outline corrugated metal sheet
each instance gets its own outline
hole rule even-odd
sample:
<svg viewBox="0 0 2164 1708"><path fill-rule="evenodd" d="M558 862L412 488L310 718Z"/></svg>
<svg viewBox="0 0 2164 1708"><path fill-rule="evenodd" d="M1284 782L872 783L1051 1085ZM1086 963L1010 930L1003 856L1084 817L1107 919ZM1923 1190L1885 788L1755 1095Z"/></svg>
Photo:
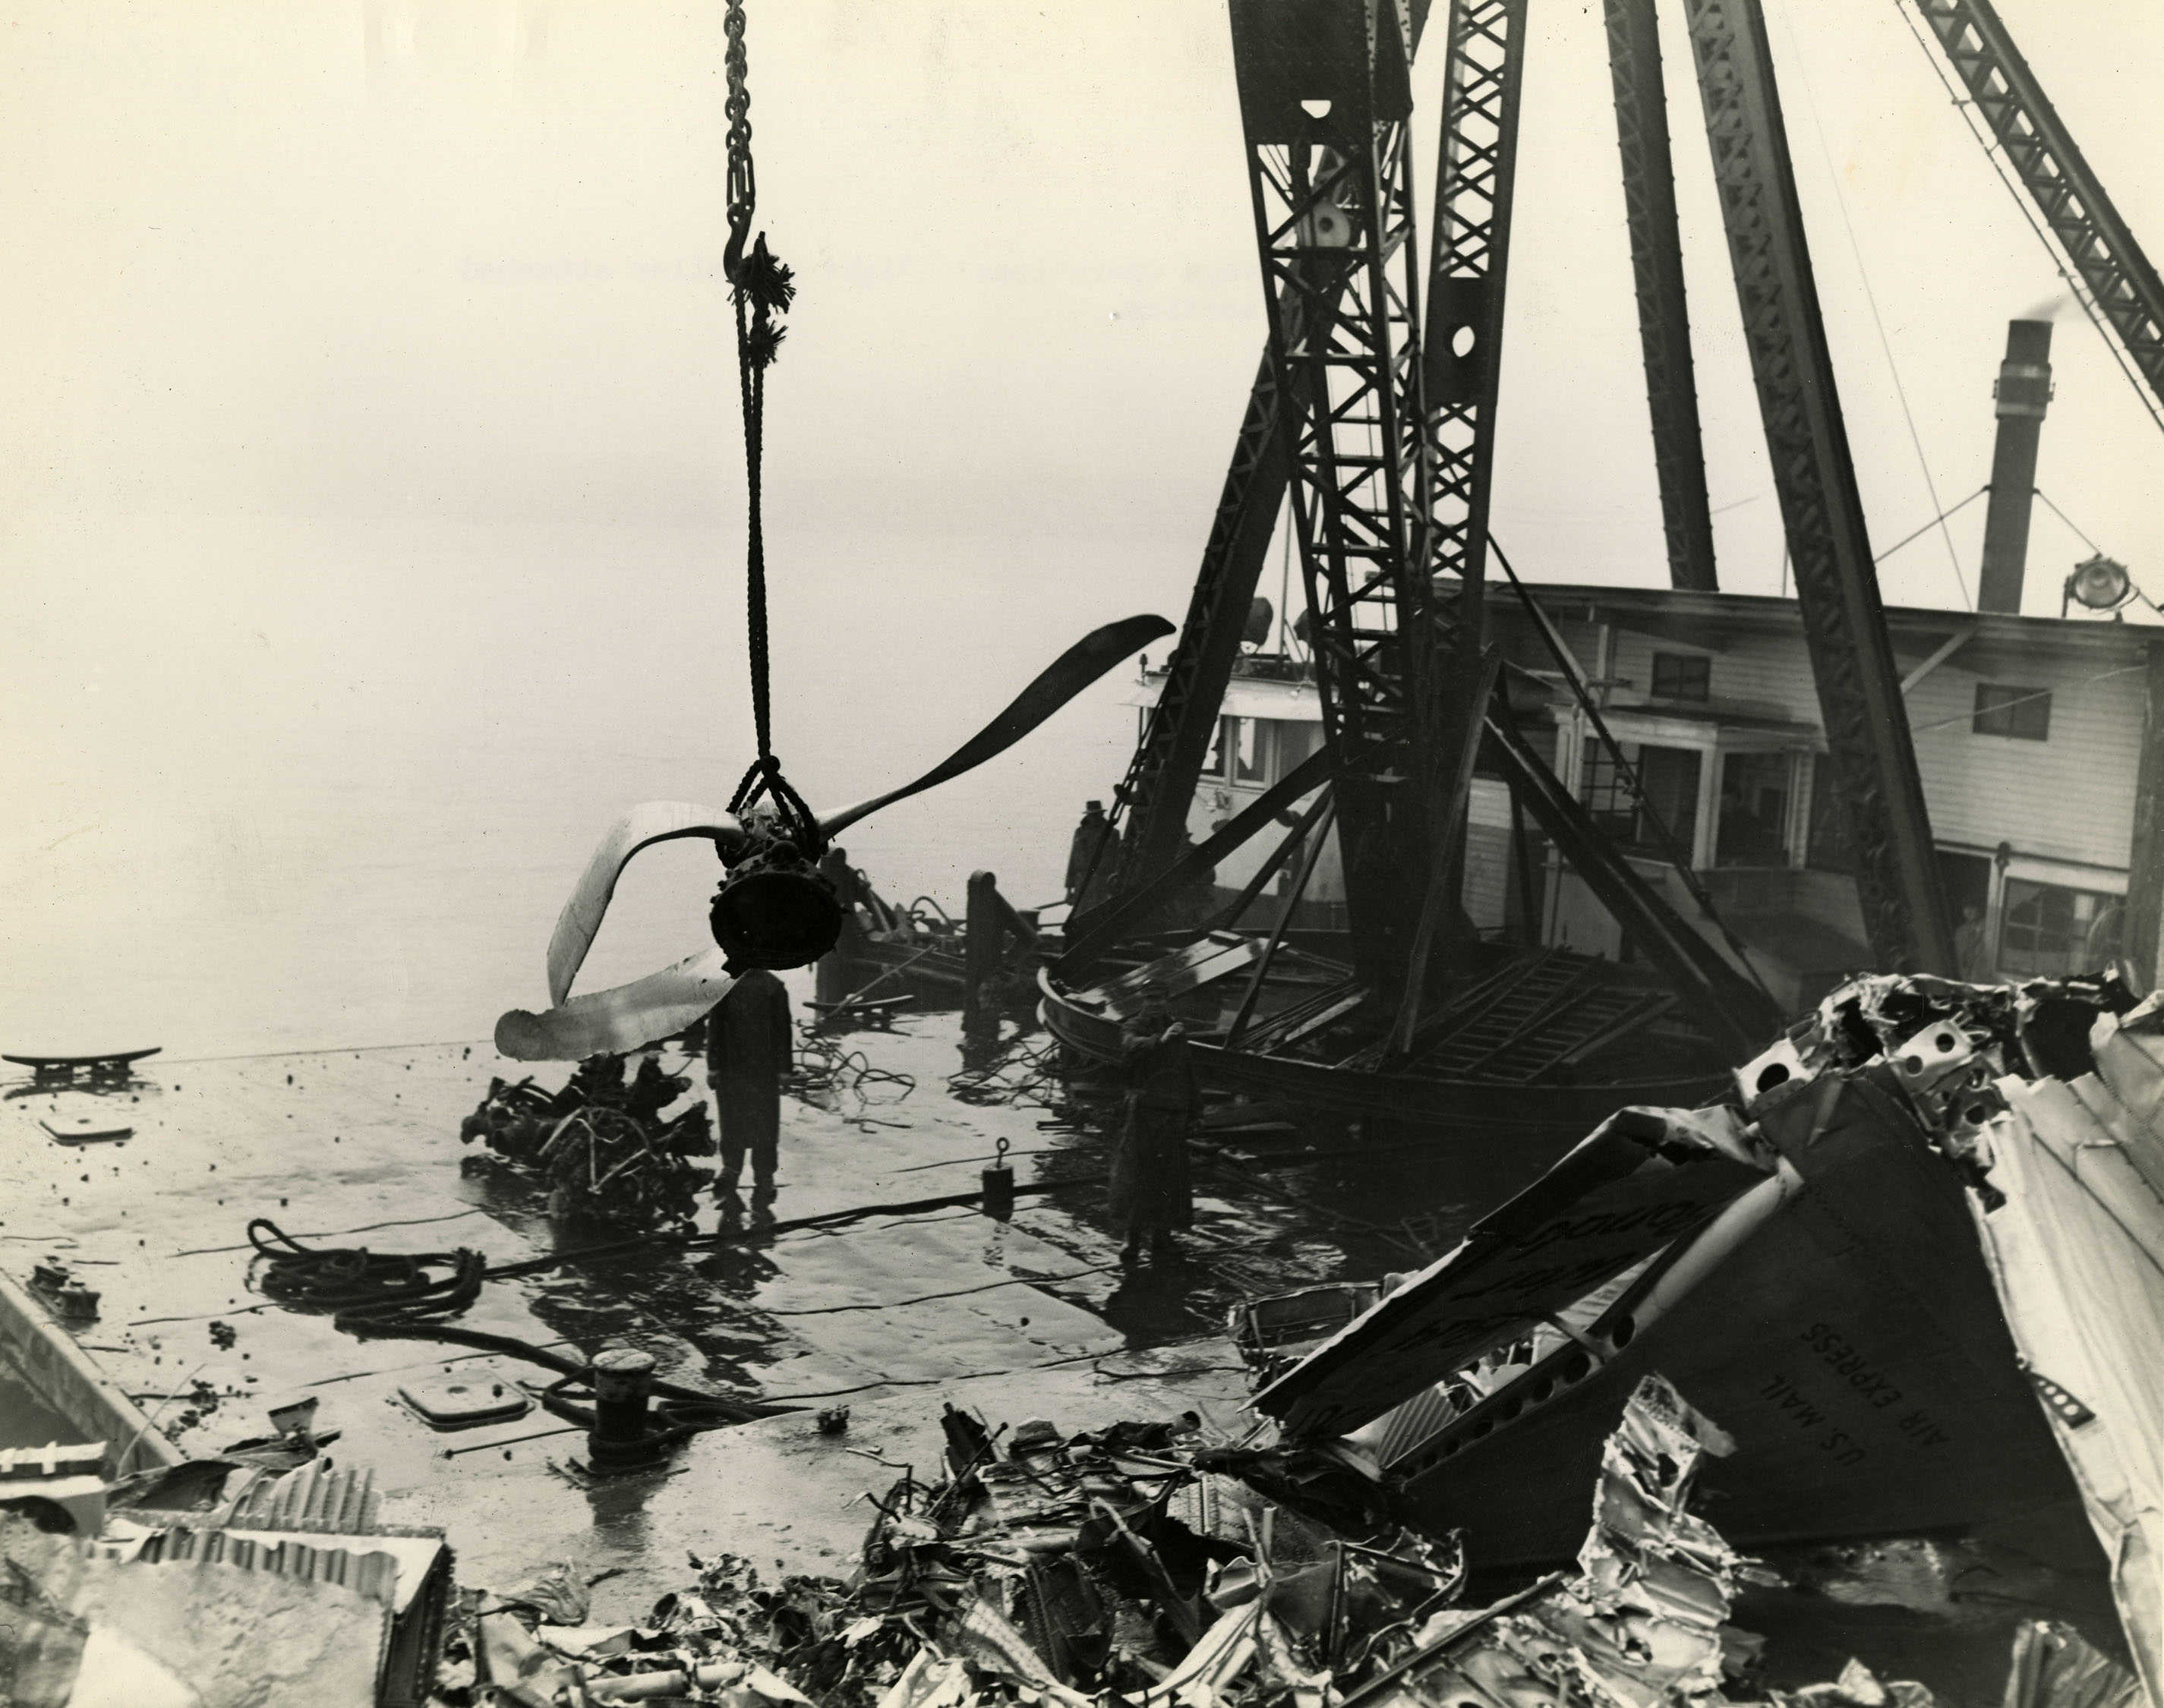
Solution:
<svg viewBox="0 0 2164 1708"><path fill-rule="evenodd" d="M2100 1071L2067 1082L2002 1078L1998 1085L2012 1108L1990 1123L1991 1178L2006 1201L1977 1217L2005 1314L2023 1357L2048 1399L2044 1409L2079 1484L2090 1522L2113 1568L2114 1594L2151 1704L2164 1705L2164 1134L2156 1119L2164 1103L2164 1047L2156 998L2123 1021L2103 1015L2091 1035Z"/></svg>

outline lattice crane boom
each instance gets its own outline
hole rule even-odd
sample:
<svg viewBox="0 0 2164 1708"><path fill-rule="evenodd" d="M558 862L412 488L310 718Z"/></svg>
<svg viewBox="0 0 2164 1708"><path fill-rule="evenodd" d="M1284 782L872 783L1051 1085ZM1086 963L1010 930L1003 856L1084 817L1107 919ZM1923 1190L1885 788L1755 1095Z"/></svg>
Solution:
<svg viewBox="0 0 2164 1708"><path fill-rule="evenodd" d="M1475 679L1473 661L1485 637L1482 614L1523 63L1526 0L1453 0L1448 13L1437 178L1422 339L1423 390L1432 474L1433 572L1458 578L1456 668L1461 683Z"/></svg>
<svg viewBox="0 0 2164 1708"><path fill-rule="evenodd" d="M1673 586L1717 592L1719 589L1692 347L1655 0L1604 0L1626 209L1658 487Z"/></svg>
<svg viewBox="0 0 2164 1708"><path fill-rule="evenodd" d="M2164 427L2164 285L2056 111L1989 0L1914 0L1915 4L2080 283L2084 305L2117 341L2149 392L2143 401Z"/></svg>
<svg viewBox="0 0 2164 1708"><path fill-rule="evenodd" d="M1242 418L1179 639L1167 660L1164 680L1118 794L1127 815L1112 889L1124 892L1168 867L1181 851L1188 814L1290 478L1284 424L1285 410L1273 348L1266 342ZM1431 8L1427 0L1411 0L1408 41L1417 50Z"/></svg>
<svg viewBox="0 0 2164 1708"><path fill-rule="evenodd" d="M1410 19L1395 0L1232 0L1232 24L1250 185L1274 362L1300 406L1287 415L1292 523L1300 553L1326 736L1342 758L1337 814L1355 965L1377 988L1401 982L1435 857L1427 806L1436 708L1431 469L1420 348L1420 299L1410 156Z"/></svg>
<svg viewBox="0 0 2164 1708"><path fill-rule="evenodd" d="M1102 857L1113 862L1110 892L1126 892L1170 865L1183 851L1189 806L1199 781L1286 490L1289 471L1277 364L1266 347L1247 405L1179 637L1167 662L1164 679L1117 794L1127 819L1118 849Z"/></svg>

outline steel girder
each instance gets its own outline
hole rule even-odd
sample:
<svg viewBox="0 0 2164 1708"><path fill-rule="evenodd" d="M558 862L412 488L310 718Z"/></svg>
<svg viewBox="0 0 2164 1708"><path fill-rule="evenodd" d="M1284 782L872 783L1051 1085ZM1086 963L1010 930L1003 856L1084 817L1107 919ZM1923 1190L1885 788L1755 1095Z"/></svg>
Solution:
<svg viewBox="0 0 2164 1708"><path fill-rule="evenodd" d="M2151 640L2147 649L2143 731L2137 773L2122 949L2141 982L2149 991L2157 989L2164 968L2164 641Z"/></svg>
<svg viewBox="0 0 2164 1708"><path fill-rule="evenodd" d="M1484 641L1483 600L1525 37L1526 0L1453 0L1449 8L1437 191L1422 347L1424 399L1433 483L1431 570L1461 580L1455 608L1458 680L1468 684L1479 677L1473 663Z"/></svg>
<svg viewBox="0 0 2164 1708"><path fill-rule="evenodd" d="M2153 395L2152 416L2164 405L2164 286L2072 138L1988 0L1914 0L1917 10L1932 32L2049 228Z"/></svg>
<svg viewBox="0 0 2164 1708"><path fill-rule="evenodd" d="M1299 375L1301 407L1289 415L1291 509L1301 560L1326 738L1341 758L1338 815L1354 962L1376 988L1401 982L1435 857L1426 804L1435 730L1435 602L1430 580L1431 482L1420 354L1418 277L1410 155L1409 21L1394 0L1234 0L1231 13L1251 189L1274 356L1282 375Z"/></svg>
<svg viewBox="0 0 2164 1708"><path fill-rule="evenodd" d="M1929 822L1809 258L1762 8L1757 0L1684 0L1714 166L1746 335L1834 773L1849 829L1866 930L1881 970L1951 974L1955 967Z"/></svg>
<svg viewBox="0 0 2164 1708"><path fill-rule="evenodd" d="M1128 815L1111 892L1123 893L1166 867L1180 854L1190 800L1196 789L1289 477L1275 359L1266 348L1248 401L1180 634L1167 664L1165 681L1118 792Z"/></svg>
<svg viewBox="0 0 2164 1708"><path fill-rule="evenodd" d="M1116 797L1128 815L1119 851L1114 893L1124 892L1165 868L1179 854L1191 803L1287 487L1289 469L1275 357L1266 342L1180 633L1166 665L1166 678ZM1416 50L1429 10L1428 0L1413 0L1409 39Z"/></svg>
<svg viewBox="0 0 2164 1708"><path fill-rule="evenodd" d="M1461 828L1497 660L1484 650L1484 588L1525 34L1526 0L1452 0L1448 11L1435 210L1421 345L1421 400L1431 471L1429 585L1442 595L1432 628L1437 733L1421 794L1430 821L1424 845L1431 859L1393 1031L1393 1050L1410 1049L1426 990L1431 949L1449 920L1454 935L1469 929L1459 907L1463 862Z"/></svg>
<svg viewBox="0 0 2164 1708"><path fill-rule="evenodd" d="M1718 586L1690 335L1655 0L1605 0L1605 18L1624 191L1656 464L1672 585L1713 592Z"/></svg>

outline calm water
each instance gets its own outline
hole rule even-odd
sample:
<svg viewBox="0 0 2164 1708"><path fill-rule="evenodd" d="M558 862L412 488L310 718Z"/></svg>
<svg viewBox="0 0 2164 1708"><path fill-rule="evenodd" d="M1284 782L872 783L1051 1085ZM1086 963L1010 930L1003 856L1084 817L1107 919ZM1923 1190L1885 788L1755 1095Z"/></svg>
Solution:
<svg viewBox="0 0 2164 1708"><path fill-rule="evenodd" d="M752 752L743 657L740 542L715 532L239 520L19 522L0 540L0 698L8 737L0 766L0 1050L64 1050L158 1043L179 1054L486 1037L502 1009L543 1003L542 949L569 886L612 811L646 798L724 802ZM1182 615L1193 548L808 536L773 542L776 750L815 804L857 800L930 768L1088 627L1142 609ZM1022 905L1057 898L1067 836L1085 797L1109 794L1132 743L1131 671L1120 671L1009 756L851 832L849 852L897 900L927 893L958 911L969 871L986 866ZM712 854L680 845L642 857L594 952L587 988L636 976L701 946Z"/></svg>

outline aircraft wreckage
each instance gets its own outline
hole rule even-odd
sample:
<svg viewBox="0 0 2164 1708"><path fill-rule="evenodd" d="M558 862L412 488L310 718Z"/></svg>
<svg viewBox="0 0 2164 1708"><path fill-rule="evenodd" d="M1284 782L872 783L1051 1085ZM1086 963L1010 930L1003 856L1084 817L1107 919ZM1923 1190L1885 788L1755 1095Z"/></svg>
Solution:
<svg viewBox="0 0 2164 1708"><path fill-rule="evenodd" d="M1278 1443L1216 1456L1272 1497L1342 1524L1358 1516L1475 1535L1489 1562L1542 1564L1571 1555L1612 1421L1640 1381L1656 1373L1733 1435L1738 1452L1704 1469L1706 1512L1738 1546L2004 1526L2083 1547L2083 1514L2114 1573L2120 1611L2136 1652L2164 1653L2156 1573L2164 1306L2164 999L2136 1000L2115 977L2035 982L2019 989L1880 975L1851 982L1737 1074L1731 1097L1699 1109L1624 1109L1426 1271L1390 1280L1357 1318L1310 1349L1288 1344L1272 1323L1328 1313L1315 1294L1245 1307L1237 1328L1266 1376L1254 1405L1281 1426Z"/></svg>

